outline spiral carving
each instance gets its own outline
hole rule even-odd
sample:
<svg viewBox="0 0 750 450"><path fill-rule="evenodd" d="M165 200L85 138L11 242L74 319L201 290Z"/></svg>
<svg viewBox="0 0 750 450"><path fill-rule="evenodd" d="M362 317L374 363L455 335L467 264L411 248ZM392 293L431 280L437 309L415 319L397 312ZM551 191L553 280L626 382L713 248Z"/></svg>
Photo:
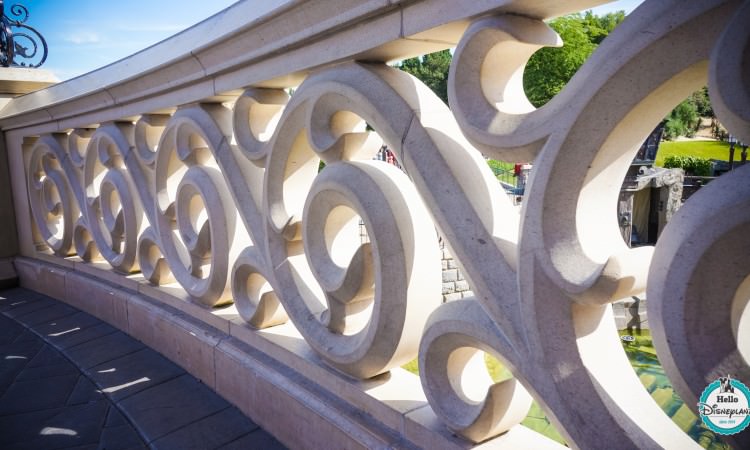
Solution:
<svg viewBox="0 0 750 450"><path fill-rule="evenodd" d="M557 34L542 21L516 16L507 15L498 17L489 17L474 22L465 33L456 50L451 66L448 88L449 100L456 118L467 138L486 155L505 161L526 162L534 160L548 135L553 117L559 114L559 108L565 103L559 99L536 111L523 92L523 69L534 52L544 46L561 46L562 42Z"/></svg>
<svg viewBox="0 0 750 450"><path fill-rule="evenodd" d="M406 362L416 354L419 335L428 311L436 307L439 300L440 273L436 235L421 200L407 177L394 167L370 160L383 143L377 134L365 132L364 119L388 140L390 123L362 97L358 106L350 98L358 92L346 83L352 76L369 75L361 66L351 65L343 71L324 72L305 81L285 109L279 125L283 133L276 133L269 143L271 149L267 163L265 208L269 215L267 242L276 291L287 313L311 345L332 365L357 377L371 377ZM360 218L366 227L370 242L361 243L357 230ZM327 166L318 174L318 160L322 158Z"/></svg>
<svg viewBox="0 0 750 450"><path fill-rule="evenodd" d="M521 314L514 317L527 325L518 337L507 334L513 329L487 308L504 341L491 334L467 339L465 348L492 348L511 369L519 381L536 396L566 438L580 447L597 447L618 442L634 446L695 446L649 399L622 352L608 302L644 291L653 248L628 249L620 238L614 210L621 182L637 148L656 123L676 104L707 81L707 64L714 42L732 14L731 8L721 8L720 2L693 6L650 28L654 40L640 41L641 25L649 17L662 17L662 11L678 11L677 2L645 3L611 34L559 95L539 111L524 110L517 70L540 43L550 43L540 22L505 16L476 21L465 34L451 69L454 112L468 137L488 154L513 160L535 155L528 150L538 149L533 175L524 199L524 218L518 242L518 298L506 291L491 300L508 307L517 300ZM481 406L507 411L488 423L479 412L467 413L475 421L457 422L450 412L466 401L459 402L451 390L440 387L451 370L448 354L459 351L456 344L448 347L431 330L463 328L461 335L472 335L459 314L439 310L433 317L420 350L420 361L440 361L448 368L422 374L424 390L439 398L430 402L452 406L436 410L453 430L477 442L503 429L500 425L511 409L489 388ZM598 429L614 430L626 418L631 427L601 441L570 421L585 407L588 422ZM544 115L563 106L567 112L553 122ZM472 74L472 68L482 74L500 73L497 81ZM645 67L660 67L644 76L635 75ZM706 31L699 39L693 31L698 24ZM511 60L510 69L492 63ZM565 383L550 383L549 377L569 380ZM571 373L570 367L586 368Z"/></svg>
<svg viewBox="0 0 750 450"><path fill-rule="evenodd" d="M137 244L141 229L143 214L139 201L134 195L135 191L131 178L123 160L130 154L130 144L125 136L129 129L122 130L123 125L108 124L99 128L90 139L84 162L84 184L85 200L84 217L87 230L79 229L79 254L85 260L93 256L90 250L86 248L90 246L89 235L93 240L98 252L114 269L126 273L138 270L137 251Z"/></svg>
<svg viewBox="0 0 750 450"><path fill-rule="evenodd" d="M269 276L266 267L265 259L259 252L257 248L250 247L242 251L232 270L232 294L240 316L251 325L257 328L265 328L284 323L288 320L288 316L279 299L268 280Z"/></svg>
<svg viewBox="0 0 750 450"><path fill-rule="evenodd" d="M213 156L224 145L223 136L209 114L200 109L185 109L179 111L173 116L161 137L155 167L155 229L161 251L175 278L191 297L207 305L214 305L226 302L230 298L229 273L230 244L237 230L237 214L232 206L232 199ZM152 246L154 242L150 240L143 245Z"/></svg>
<svg viewBox="0 0 750 450"><path fill-rule="evenodd" d="M73 240L73 221L79 216L78 207L74 199L68 179L63 169L61 161L64 154L63 143L63 135L43 136L36 143L31 151L31 156L28 168L27 186L31 211L36 227L45 243L56 255L65 256L71 255Z"/></svg>

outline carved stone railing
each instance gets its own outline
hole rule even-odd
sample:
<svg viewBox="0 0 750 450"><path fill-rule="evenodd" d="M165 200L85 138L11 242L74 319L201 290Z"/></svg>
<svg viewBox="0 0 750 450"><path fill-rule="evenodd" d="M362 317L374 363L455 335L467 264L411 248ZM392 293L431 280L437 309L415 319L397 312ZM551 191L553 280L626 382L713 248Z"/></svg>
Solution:
<svg viewBox="0 0 750 450"><path fill-rule="evenodd" d="M493 437L493 445L541 447L555 444L518 425L535 398L568 443L580 448L686 448L697 445L663 413L641 385L620 345L609 303L648 290L649 321L660 359L679 396L693 406L708 383L725 374L750 382L747 310L750 260L750 167L744 166L706 186L683 206L653 248L628 249L620 236L615 209L621 182L640 143L676 103L707 83L717 117L736 135L750 142L750 87L748 81L750 2L710 0L646 0L602 44L563 91L537 111L524 98L521 73L526 61L539 47L561 43L543 19L588 8L603 1L318 1L243 2L167 41L105 69L13 100L0 114L9 155L21 254L15 263L23 284L66 300L102 316L184 365L290 446L467 447ZM418 80L383 62L456 46L449 82L450 109ZM535 162L522 210L513 207L482 158ZM441 305L440 255L436 226L476 296ZM497 357L516 377L493 385L481 364L484 351ZM371 159L384 140L396 154L404 170ZM419 356L419 381L398 367ZM750 445L747 432L725 439L739 447ZM362 218L371 242L361 243L358 226Z"/></svg>

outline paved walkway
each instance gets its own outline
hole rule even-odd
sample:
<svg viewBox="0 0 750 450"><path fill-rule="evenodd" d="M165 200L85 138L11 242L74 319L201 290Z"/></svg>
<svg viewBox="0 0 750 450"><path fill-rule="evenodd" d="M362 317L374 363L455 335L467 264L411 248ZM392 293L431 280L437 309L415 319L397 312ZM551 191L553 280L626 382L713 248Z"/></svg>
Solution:
<svg viewBox="0 0 750 450"><path fill-rule="evenodd" d="M51 298L22 288L0 290L0 449L136 449L140 448L171 449L283 449L282 445L227 402L181 368L129 336L92 316Z"/></svg>

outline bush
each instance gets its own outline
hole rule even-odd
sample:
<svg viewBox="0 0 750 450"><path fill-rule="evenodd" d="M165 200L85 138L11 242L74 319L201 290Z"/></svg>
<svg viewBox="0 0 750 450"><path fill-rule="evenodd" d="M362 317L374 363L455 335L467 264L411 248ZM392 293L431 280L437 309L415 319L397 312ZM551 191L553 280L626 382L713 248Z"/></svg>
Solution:
<svg viewBox="0 0 750 450"><path fill-rule="evenodd" d="M710 160L703 158L693 156L673 155L665 157L664 164L664 168L682 168L687 175L702 176L710 176L712 171L712 164Z"/></svg>

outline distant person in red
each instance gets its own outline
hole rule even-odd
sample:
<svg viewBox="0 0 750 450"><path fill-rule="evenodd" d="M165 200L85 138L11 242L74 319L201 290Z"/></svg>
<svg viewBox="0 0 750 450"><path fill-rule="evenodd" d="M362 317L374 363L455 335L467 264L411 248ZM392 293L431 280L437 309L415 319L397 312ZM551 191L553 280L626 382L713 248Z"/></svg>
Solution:
<svg viewBox="0 0 750 450"><path fill-rule="evenodd" d="M514 177L516 177L516 188L522 193L525 189L525 187L529 171L531 170L531 164L527 163L516 163L514 166Z"/></svg>

